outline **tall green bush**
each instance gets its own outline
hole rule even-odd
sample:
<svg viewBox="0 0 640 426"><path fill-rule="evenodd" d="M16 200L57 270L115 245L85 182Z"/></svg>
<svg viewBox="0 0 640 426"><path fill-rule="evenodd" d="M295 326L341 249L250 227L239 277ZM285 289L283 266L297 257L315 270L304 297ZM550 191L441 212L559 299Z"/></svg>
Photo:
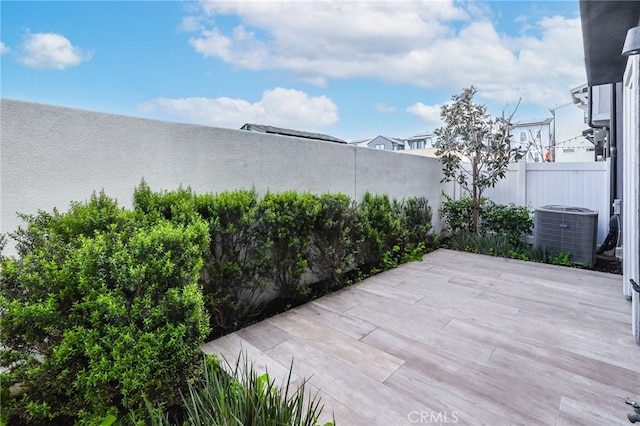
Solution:
<svg viewBox="0 0 640 426"><path fill-rule="evenodd" d="M181 187L175 190L167 190L154 192L144 180L134 189L133 202L134 210L139 213L139 220L152 223L159 220L166 220L176 224L184 224L196 221L202 217L195 209L194 199L197 197L190 187L184 188Z"/></svg>
<svg viewBox="0 0 640 426"><path fill-rule="evenodd" d="M267 193L260 202L257 208L257 234L263 250L269 254L270 269L269 277L277 292L278 298L299 299L304 297L309 291L308 284L301 279L308 265L309 259L309 248L311 241L312 233L319 207L317 197L308 193L298 193L293 191L278 193Z"/></svg>
<svg viewBox="0 0 640 426"><path fill-rule="evenodd" d="M372 194L367 192L363 195L360 207L364 240L364 249L361 259L366 269L388 269L399 263L401 255L400 250L408 231L402 226L402 205L396 200L391 200L387 194Z"/></svg>
<svg viewBox="0 0 640 426"><path fill-rule="evenodd" d="M473 201L471 197L465 197L458 200L454 200L443 193L445 200L442 205L441 214L445 227L451 234L456 234L462 232L477 232L473 222ZM486 198L481 198L478 203L479 217L481 218L486 209L487 203L490 201Z"/></svg>
<svg viewBox="0 0 640 426"><path fill-rule="evenodd" d="M258 295L266 288L268 275L270 270L268 252L261 249L263 245L257 230L258 222L256 213L259 202L254 190L238 190L214 195L200 195L195 198L196 210L208 223L211 242L208 256L200 278L200 283L205 299L205 304L210 312L213 325L226 330L235 328L259 309Z"/></svg>
<svg viewBox="0 0 640 426"><path fill-rule="evenodd" d="M122 209L117 205L117 201L108 197L102 190L101 192L93 194L89 202L72 202L69 214L61 214L55 207L51 213L40 211L35 215L19 214L18 216L26 223L26 227L21 227L11 235L16 242L16 247L19 255L25 256L45 244L52 246L55 240L61 249L68 244L77 244L79 236L92 237L96 231L103 230L113 225L120 226L129 219L121 215ZM57 254L63 254L63 249Z"/></svg>
<svg viewBox="0 0 640 426"><path fill-rule="evenodd" d="M516 245L524 243L526 236L530 235L532 231L534 220L530 210L526 207L522 206L516 206L513 204L507 205L503 205L491 203L489 207L484 209L481 219L482 219L481 226L483 233L492 233L505 235L512 245Z"/></svg>
<svg viewBox="0 0 640 426"><path fill-rule="evenodd" d="M428 203L428 200L424 197L414 197L406 200L403 205L402 223L407 232L407 244L411 250L423 245L425 249L431 247L434 243L434 239L431 232L432 228L432 210Z"/></svg>
<svg viewBox="0 0 640 426"><path fill-rule="evenodd" d="M530 248L526 241L526 237L531 233L533 225L533 218L529 208L512 205L498 205L487 199L482 199L479 208L480 213L479 232L473 231L473 226L470 214L472 203L471 198L465 198L455 201L445 195L446 199L441 210L443 220L449 232L449 242L455 248L461 250L525 260L537 257L537 253Z"/></svg>
<svg viewBox="0 0 640 426"><path fill-rule="evenodd" d="M190 188L153 192L144 181L134 191L134 210L126 211L104 193L94 194L88 202L73 203L68 211L23 215L26 225L11 235L17 241L18 257L2 258L0 301L2 416L13 424L90 423L98 419L136 419L144 423L151 412L161 413L167 406L181 402L179 395L201 370L200 346L209 332L209 313L217 335L245 324L257 306L256 300L270 286L285 303L305 301L309 294L310 271L327 280L327 290L344 286L348 270L364 268L366 273L389 268L407 260L416 259L431 245L431 211L425 199L392 200L388 196L366 194L359 205L344 194L314 195L292 191L258 197L253 189L197 195Z"/></svg>
<svg viewBox="0 0 640 426"><path fill-rule="evenodd" d="M497 234L506 235L511 245L522 244L525 240L526 236L531 234L533 223L533 218L531 212L527 207L521 206L496 204L487 198L481 198L479 207L480 221L478 235ZM472 232L474 228L471 213L473 200L469 197L454 200L445 195L445 200L442 206L441 213L445 226L451 234L456 234Z"/></svg>
<svg viewBox="0 0 640 426"><path fill-rule="evenodd" d="M314 225L309 267L321 278L325 278L325 290L339 289L345 285L347 273L357 267L357 261L363 236L362 231L361 218L355 202L345 194L324 194L318 197L319 206Z"/></svg>
<svg viewBox="0 0 640 426"><path fill-rule="evenodd" d="M183 224L202 219L207 223L210 243L199 281L207 309L211 316L211 325L219 330L213 330L218 334L222 331L236 329L257 307L256 295L266 287L266 279L270 272L268 251L263 249L265 244L258 239L267 237L257 232L258 220L256 213L259 201L255 190L226 191L219 194L195 194L190 188L153 192L144 181L134 190L134 207L149 219L160 218Z"/></svg>
<svg viewBox="0 0 640 426"><path fill-rule="evenodd" d="M20 257L3 259L0 327L2 331L2 411L12 422L38 424L85 422L108 414L146 413L144 398L154 404L178 402L180 389L184 390L201 363L200 346L208 332L208 320L197 282L209 242L206 224L198 221L182 226L163 220L147 223L137 214L119 209L114 201L102 194L94 195L87 203L75 203L67 213L39 214L30 218L27 227L15 235L21 248Z"/></svg>

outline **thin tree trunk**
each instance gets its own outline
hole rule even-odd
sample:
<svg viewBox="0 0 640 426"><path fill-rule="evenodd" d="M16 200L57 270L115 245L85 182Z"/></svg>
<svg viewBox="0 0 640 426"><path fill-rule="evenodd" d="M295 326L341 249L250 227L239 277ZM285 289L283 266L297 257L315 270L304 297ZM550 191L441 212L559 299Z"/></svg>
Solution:
<svg viewBox="0 0 640 426"><path fill-rule="evenodd" d="M473 227L476 234L479 234L479 210L478 189L476 184L478 175L478 168L477 159L472 160L472 170L473 174L472 187L472 202L473 206L472 213Z"/></svg>

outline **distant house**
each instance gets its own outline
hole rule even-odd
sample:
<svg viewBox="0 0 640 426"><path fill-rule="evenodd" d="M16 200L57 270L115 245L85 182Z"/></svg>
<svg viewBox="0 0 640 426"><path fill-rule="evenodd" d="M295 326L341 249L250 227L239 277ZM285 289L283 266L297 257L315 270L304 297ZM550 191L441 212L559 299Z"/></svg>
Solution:
<svg viewBox="0 0 640 426"><path fill-rule="evenodd" d="M405 139L406 150L402 152L409 154L431 157L437 157L436 154L437 148L435 148L436 136L432 133L425 133L421 134L418 134Z"/></svg>
<svg viewBox="0 0 640 426"><path fill-rule="evenodd" d="M406 150L426 149L430 149L434 148L435 139L435 135L431 133L426 133L422 134L418 134L406 139L405 140Z"/></svg>
<svg viewBox="0 0 640 426"><path fill-rule="evenodd" d="M355 145L361 147L366 147L374 149L394 151L400 151L405 150L405 141L401 139L383 136L379 135L374 138L350 142L350 144Z"/></svg>
<svg viewBox="0 0 640 426"><path fill-rule="evenodd" d="M264 125L246 123L239 129L242 130L253 131L255 132L288 136L331 142L346 144L347 142L339 138L324 134L307 132Z"/></svg>
<svg viewBox="0 0 640 426"><path fill-rule="evenodd" d="M553 142L553 132L551 124L554 118L546 118L541 120L536 120L520 121L511 125L511 139L512 147L521 149L524 153L524 160L527 162L544 162L548 151L550 159L552 158Z"/></svg>
<svg viewBox="0 0 640 426"><path fill-rule="evenodd" d="M414 154L422 155L433 156L435 137L432 133L425 133L423 134L418 134L405 139L389 137L380 135L374 138L355 141L349 143L357 146L383 150L400 151L415 151Z"/></svg>

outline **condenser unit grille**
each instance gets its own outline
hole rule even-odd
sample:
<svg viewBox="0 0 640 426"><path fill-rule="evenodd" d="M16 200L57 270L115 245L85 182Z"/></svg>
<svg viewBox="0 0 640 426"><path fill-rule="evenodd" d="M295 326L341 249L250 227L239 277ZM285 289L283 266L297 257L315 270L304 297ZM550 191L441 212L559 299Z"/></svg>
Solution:
<svg viewBox="0 0 640 426"><path fill-rule="evenodd" d="M534 234L534 246L543 248L548 254L571 253L570 260L574 263L585 265L586 264L594 265L596 258L596 247L598 212L584 208L551 205L536 209L535 213Z"/></svg>

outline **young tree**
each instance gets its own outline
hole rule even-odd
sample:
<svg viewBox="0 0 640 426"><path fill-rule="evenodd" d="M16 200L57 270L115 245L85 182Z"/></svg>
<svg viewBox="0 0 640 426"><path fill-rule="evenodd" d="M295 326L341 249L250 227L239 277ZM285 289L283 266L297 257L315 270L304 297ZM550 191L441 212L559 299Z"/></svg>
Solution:
<svg viewBox="0 0 640 426"><path fill-rule="evenodd" d="M513 113L507 118L504 113L499 117L492 118L487 112L486 106L475 103L473 98L478 90L472 85L460 94L452 96L452 102L441 107L441 116L444 126L434 131L437 138L436 147L436 154L442 159L444 176L443 182L455 181L470 194L472 200L473 228L476 233L479 229L479 220L480 200L485 189L494 186L505 174L509 162L519 160L523 154L518 148L512 148L510 141L510 123Z"/></svg>

